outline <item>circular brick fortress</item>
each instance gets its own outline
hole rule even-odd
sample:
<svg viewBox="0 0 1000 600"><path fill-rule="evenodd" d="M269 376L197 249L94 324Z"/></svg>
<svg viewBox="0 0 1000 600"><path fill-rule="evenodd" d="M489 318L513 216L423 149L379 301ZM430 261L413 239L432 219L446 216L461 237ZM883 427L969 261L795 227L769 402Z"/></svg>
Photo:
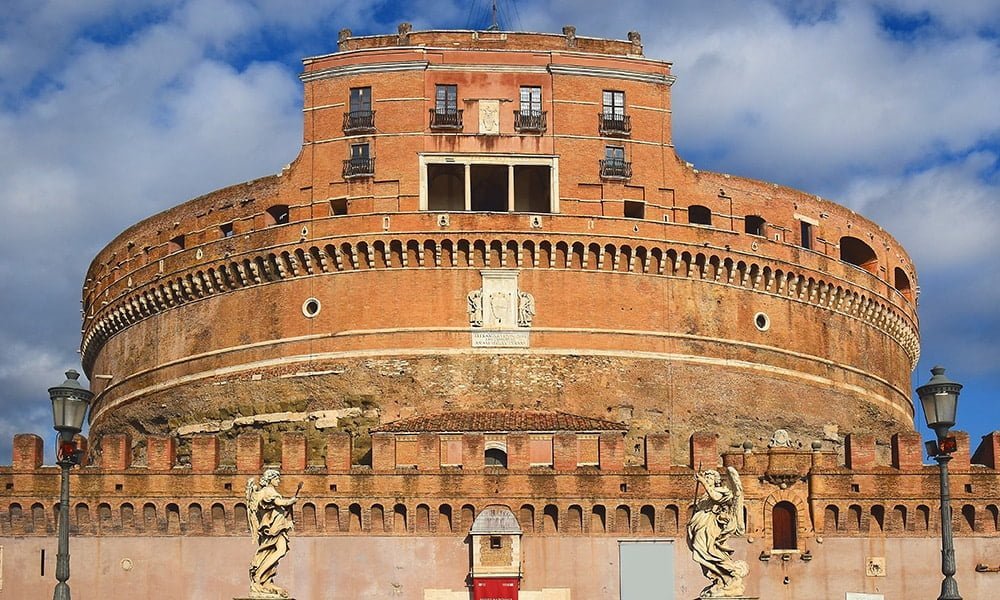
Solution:
<svg viewBox="0 0 1000 600"><path fill-rule="evenodd" d="M913 428L908 376L919 354L915 272L904 250L884 229L836 203L771 183L697 170L676 156L670 134L670 64L644 58L638 34L621 41L578 37L569 27L562 35L452 31L411 32L403 28L398 35L358 37L342 32L338 52L304 60L304 140L301 154L279 174L205 194L130 227L98 254L88 272L84 290L83 363L97 393L92 412L92 436L119 430L166 433L222 430L253 421L310 429L327 414L351 415L339 425L354 430L412 414L466 408L542 408L626 422L632 436L669 429L679 445L694 430L717 430L728 444L767 436L778 427L807 440L836 425L840 431L877 432Z"/></svg>

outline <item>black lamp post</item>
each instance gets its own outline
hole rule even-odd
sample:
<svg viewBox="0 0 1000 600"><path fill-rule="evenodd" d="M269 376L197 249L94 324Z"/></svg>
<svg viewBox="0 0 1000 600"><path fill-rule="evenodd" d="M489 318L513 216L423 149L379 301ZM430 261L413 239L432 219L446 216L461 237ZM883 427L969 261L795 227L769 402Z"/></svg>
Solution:
<svg viewBox="0 0 1000 600"><path fill-rule="evenodd" d="M77 448L74 438L81 430L93 394L78 382L79 373L70 369L66 373L67 379L61 384L48 390L52 402L55 430L59 433L57 463L61 468L61 489L58 534L58 545L56 575L58 582L54 591L54 600L71 600L70 588L66 582L70 577L69 544L69 471L72 466L80 463L80 453Z"/></svg>
<svg viewBox="0 0 1000 600"><path fill-rule="evenodd" d="M921 402L928 427L935 431L937 442L926 442L929 453L940 465L942 553L942 573L944 577L938 600L962 600L955 577L956 567L953 540L949 485L948 478L948 464L957 448L955 438L949 436L949 429L955 425L958 398L962 385L947 378L943 367L936 366L931 369L933 376L929 382L916 390Z"/></svg>

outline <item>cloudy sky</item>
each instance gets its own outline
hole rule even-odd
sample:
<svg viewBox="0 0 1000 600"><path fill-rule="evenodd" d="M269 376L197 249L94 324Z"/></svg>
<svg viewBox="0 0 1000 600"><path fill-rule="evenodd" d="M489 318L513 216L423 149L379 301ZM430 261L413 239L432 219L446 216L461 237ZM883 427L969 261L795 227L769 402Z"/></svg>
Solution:
<svg viewBox="0 0 1000 600"><path fill-rule="evenodd" d="M949 375L965 384L959 422L974 438L1000 427L1000 22L1000 0L668 0L507 0L500 2L502 23L512 29L554 32L574 23L579 35L624 39L629 29L641 31L646 55L674 62L674 138L680 155L702 169L744 175L791 185L847 205L880 223L907 247L919 270L923 356L913 384L926 383L933 362L949 366ZM80 286L91 257L123 229L142 218L216 188L275 172L297 155L301 138L300 58L335 51L338 30L347 27L357 34L391 33L402 20L417 28L483 28L489 24L487 1L238 0L7 0L0 16L0 420L0 463L9 463L11 436L17 432L52 432L46 388L61 382L65 368L79 368Z"/></svg>

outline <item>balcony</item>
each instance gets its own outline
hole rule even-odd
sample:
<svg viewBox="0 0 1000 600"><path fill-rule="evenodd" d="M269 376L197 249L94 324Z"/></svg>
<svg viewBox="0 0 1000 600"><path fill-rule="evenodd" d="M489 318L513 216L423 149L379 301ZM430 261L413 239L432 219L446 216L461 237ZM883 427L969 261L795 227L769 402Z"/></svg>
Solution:
<svg viewBox="0 0 1000 600"><path fill-rule="evenodd" d="M514 124L515 130L519 132L540 133L546 130L546 111L526 111L514 110Z"/></svg>
<svg viewBox="0 0 1000 600"><path fill-rule="evenodd" d="M345 134L370 133L375 131L375 111L368 110L349 111L343 114L343 131Z"/></svg>
<svg viewBox="0 0 1000 600"><path fill-rule="evenodd" d="M343 178L348 179L370 177L374 176L374 169L375 159L366 157L355 157L343 161Z"/></svg>
<svg viewBox="0 0 1000 600"><path fill-rule="evenodd" d="M600 161L600 174L601 178L606 179L622 180L631 178L632 174L631 163L620 159L604 159Z"/></svg>
<svg viewBox="0 0 1000 600"><path fill-rule="evenodd" d="M599 113L599 131L602 136L625 137L629 136L631 132L631 128L630 115L624 114L615 114Z"/></svg>
<svg viewBox="0 0 1000 600"><path fill-rule="evenodd" d="M433 130L463 130L463 119L462 121L463 110L459 109L457 110L440 112L435 109L430 109L430 128Z"/></svg>

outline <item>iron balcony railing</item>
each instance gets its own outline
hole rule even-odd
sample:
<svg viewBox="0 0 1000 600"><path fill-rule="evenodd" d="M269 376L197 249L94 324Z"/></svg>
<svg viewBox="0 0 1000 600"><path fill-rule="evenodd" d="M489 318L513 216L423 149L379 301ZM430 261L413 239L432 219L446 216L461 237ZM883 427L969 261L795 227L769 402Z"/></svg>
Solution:
<svg viewBox="0 0 1000 600"><path fill-rule="evenodd" d="M600 162L600 174L602 178L609 179L629 179L632 175L631 163L620 159L602 159Z"/></svg>
<svg viewBox="0 0 1000 600"><path fill-rule="evenodd" d="M630 136L631 128L630 116L626 114L599 113L599 130L601 135L608 136Z"/></svg>
<svg viewBox="0 0 1000 600"><path fill-rule="evenodd" d="M370 177L374 175L374 169L375 159L367 157L355 157L343 161L343 177L347 179L351 178Z"/></svg>
<svg viewBox="0 0 1000 600"><path fill-rule="evenodd" d="M430 129L436 129L459 130L463 129L463 122L462 118L463 110L459 109L455 110L438 111L437 109L430 109Z"/></svg>
<svg viewBox="0 0 1000 600"><path fill-rule="evenodd" d="M373 132L375 129L375 111L367 110L357 110L343 113L343 129L344 133L352 133Z"/></svg>
<svg viewBox="0 0 1000 600"><path fill-rule="evenodd" d="M525 132L544 132L546 129L546 111L528 111L514 110L514 122L515 130Z"/></svg>

